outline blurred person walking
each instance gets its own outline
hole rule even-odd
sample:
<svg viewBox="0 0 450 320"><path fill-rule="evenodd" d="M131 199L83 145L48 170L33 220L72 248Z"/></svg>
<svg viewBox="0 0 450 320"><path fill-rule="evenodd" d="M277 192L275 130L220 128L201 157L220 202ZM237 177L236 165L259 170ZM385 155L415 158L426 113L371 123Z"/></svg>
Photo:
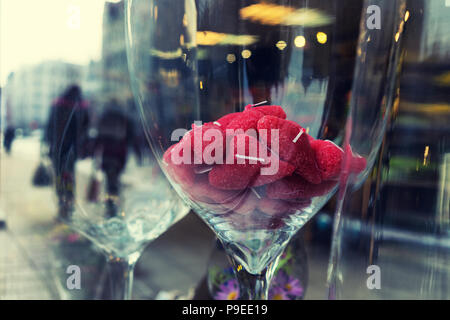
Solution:
<svg viewBox="0 0 450 320"><path fill-rule="evenodd" d="M5 130L3 140L3 145L7 154L10 154L13 140L14 140L15 136L15 127L14 127L9 124ZM0 230L6 229L7 225L6 220L6 216L4 212L0 206Z"/></svg>
<svg viewBox="0 0 450 320"><path fill-rule="evenodd" d="M112 99L107 104L104 112L99 119L97 140L96 140L94 153L99 156L101 169L104 173L106 177L107 209L107 216L112 217L117 214L117 203L119 199L120 189L120 177L127 163L129 148L132 147L136 154L139 163L141 159L141 152L133 121L127 115L117 100Z"/></svg>
<svg viewBox="0 0 450 320"><path fill-rule="evenodd" d="M49 156L53 166L55 177L55 186L58 199L58 219L65 219L70 218L73 211L75 186L75 176L74 172L76 160L83 154L83 144L87 137L89 122L89 116L87 108L87 104L83 101L81 88L77 85L73 85L68 87L65 91L51 106L47 125L45 132L44 141L48 144L49 150Z"/></svg>
<svg viewBox="0 0 450 320"><path fill-rule="evenodd" d="M5 150L7 154L10 154L13 141L15 138L15 127L8 125L5 131L4 135L4 139L3 143Z"/></svg>
<svg viewBox="0 0 450 320"><path fill-rule="evenodd" d="M0 230L3 230L7 228L6 217L6 216L3 210L0 207Z"/></svg>

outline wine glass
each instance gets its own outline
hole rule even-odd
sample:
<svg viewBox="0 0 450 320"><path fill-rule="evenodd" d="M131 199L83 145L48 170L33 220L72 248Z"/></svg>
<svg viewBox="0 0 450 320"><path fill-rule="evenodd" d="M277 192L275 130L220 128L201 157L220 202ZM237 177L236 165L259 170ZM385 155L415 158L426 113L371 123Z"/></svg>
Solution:
<svg viewBox="0 0 450 320"><path fill-rule="evenodd" d="M124 25L124 7L121 0L91 1L87 0L67 1L42 0L38 2L22 1L1 1L2 30L9 30L2 37L0 74L2 83L1 116L2 127L5 120L9 127L17 128L17 135L33 139L19 139L16 152L10 162L16 165L7 169L13 181L20 180L21 184L14 184L12 189L21 201L12 202L27 230L34 237L29 241L35 251L34 238L44 241L59 237L59 232L67 229L61 225L47 224L49 219L46 205L51 193L27 188L30 182L35 187L49 186L53 182L53 193L58 209L57 217L88 237L104 251L116 276L112 279L117 283L112 298L130 297L133 265L146 244L158 236L188 211L174 195L173 191L150 154L143 152L141 164L129 149L141 144L142 136L130 87L126 55ZM66 247L64 242L56 241L55 258L63 258L61 262L77 266L77 245ZM42 131L43 141L49 147L37 152ZM26 166L31 163L35 167L34 176L30 177ZM130 119L130 125L119 119L119 111ZM47 154L52 166L46 166ZM88 274L82 274L82 280L88 280ZM107 110L110 116L108 121L104 116ZM20 173L10 170L21 167ZM48 257L52 264L58 261ZM70 262L65 258L66 253L70 256ZM75 235L69 242L77 240ZM32 206L37 210L28 210Z"/></svg>
<svg viewBox="0 0 450 320"><path fill-rule="evenodd" d="M448 39L443 31L448 21L449 11L444 2L422 1L408 1L401 11L395 13L399 22L395 40L401 43L402 64L398 82L377 100L394 100L394 104L376 104L376 100L360 95L355 96L354 109L349 113L346 140L351 148L376 163L372 170L361 176L344 175L345 186L339 194L329 271L330 297L338 299L359 299L362 292L367 299L449 299L448 285L449 273L448 264L450 252L446 244L449 240L449 173L448 169L449 153L448 138L450 109L444 74L449 71L448 60L449 52ZM378 65L360 60L357 74L360 92L369 92L370 80L365 73L377 73ZM360 39L367 61L377 61L373 48ZM389 36L383 29L381 33L366 29L366 36L380 41ZM361 132L367 133L366 138L362 138ZM385 5L392 5L386 1Z"/></svg>
<svg viewBox="0 0 450 320"><path fill-rule="evenodd" d="M134 266L148 243L158 237L190 211L178 198L162 173L151 153L142 152L139 139L140 135L136 133L139 129L118 103L113 101L106 105L103 111L99 113L97 121L92 121L89 137L83 140L87 148L81 149L71 146L67 156L58 154L53 156L55 175L55 184L59 207L59 219L93 242L106 255L111 277L111 298L116 299L131 299ZM82 136L80 128L81 109L75 105L72 112L74 116L65 122L60 116L55 123L65 124L65 131L72 136ZM75 150L85 150L89 157L78 156L78 161L74 162L74 156L69 156Z"/></svg>
<svg viewBox="0 0 450 320"><path fill-rule="evenodd" d="M372 2L344 1L287 1L259 2L239 0L227 1L187 1L127 0L126 7L127 53L133 90L148 141L162 169L177 192L217 235L229 257L240 286L241 299L267 299L270 282L280 256L292 236L313 217L337 190L344 150L339 147L343 142L347 106L353 82L354 61L362 54L356 46L363 11ZM353 153L351 171L357 173L365 170L366 158ZM382 43L373 43L381 57L390 57L393 48ZM382 93L390 79L383 83L376 78L372 89ZM383 74L392 69L393 59L380 65Z"/></svg>

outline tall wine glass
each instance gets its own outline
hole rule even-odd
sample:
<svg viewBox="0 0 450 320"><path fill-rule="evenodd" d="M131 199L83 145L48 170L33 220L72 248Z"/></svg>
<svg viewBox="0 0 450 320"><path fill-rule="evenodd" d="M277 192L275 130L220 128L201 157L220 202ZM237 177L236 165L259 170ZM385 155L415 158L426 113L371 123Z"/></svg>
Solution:
<svg viewBox="0 0 450 320"><path fill-rule="evenodd" d="M45 240L61 228L50 231L52 217L47 215L46 205L53 193L58 210L57 217L83 233L104 251L115 275L113 298L130 297L133 266L146 244L157 237L188 211L173 191L150 154L143 152L141 163L137 163L134 153L128 151L139 145L144 141L129 82L125 42L123 0L109 0L93 1L87 0L65 1L44 0L32 2L31 1L1 1L2 44L0 48L0 80L2 88L1 111L1 125L6 121L9 127L23 133L15 143L17 148L7 164L16 164L6 168L12 180L21 182L10 184L18 200L11 199L9 207L20 213L20 223L33 237L26 238L34 251L37 246L30 239ZM58 248L56 259L62 253L70 253L70 265L78 264L73 248ZM47 193L28 186L32 183L34 188L48 186L53 182L55 188ZM38 153L41 134L46 147ZM28 165L37 167L29 178Z"/></svg>
<svg viewBox="0 0 450 320"><path fill-rule="evenodd" d="M338 235L342 228L342 214L345 192L352 193L362 185L373 167L384 136L390 113L394 102L398 103L398 76L400 69L400 46L405 23L406 1L380 1L366 1L365 5L372 10L377 10L382 14L378 28L374 28L366 21L362 21L355 64L355 68L350 109L347 115L343 144L344 154L340 176L340 186L337 198L337 203L333 229L332 246L328 269L328 298L333 299L337 298L336 286L339 281L339 276L337 268L339 257L340 238ZM367 165L360 171L351 170L360 156L366 159Z"/></svg>
<svg viewBox="0 0 450 320"><path fill-rule="evenodd" d="M189 211L178 198L162 173L152 154L142 150L139 128L126 111L126 106L115 99L111 99L100 109L98 105L90 107L90 114L97 114L88 121L88 107L78 86L70 86L52 108L47 129L48 140L57 142L50 145L51 153L55 179L54 180L59 209L58 219L89 239L105 254L111 277L111 299L131 299L134 266L148 243L159 236Z"/></svg>
<svg viewBox="0 0 450 320"><path fill-rule="evenodd" d="M229 256L240 285L241 298L250 299L267 299L270 282L279 258L290 238L316 214L337 189L344 152L338 145L342 145L348 101L353 82L355 57L361 54L356 46L362 14L366 12L368 1L282 1L262 2L238 0L229 1L193 1L127 0L126 7L127 52L133 91L149 143L164 172L178 193L210 227L215 232ZM352 170L358 173L365 169L366 159L355 154ZM375 43L376 51L383 57L390 56L392 48L384 43ZM390 79L381 78L374 81L373 90L383 92ZM390 59L387 64L379 63L383 74L392 67ZM393 9L399 5L394 1Z"/></svg>
<svg viewBox="0 0 450 320"><path fill-rule="evenodd" d="M375 162L374 169L361 176L345 175L337 207L331 259L329 269L331 298L354 299L362 292L367 299L449 299L449 273L448 262L450 257L449 242L449 174L448 165L450 148L448 142L450 110L448 83L444 76L450 69L448 58L450 51L446 29L450 14L450 10L445 2L410 0L396 15L399 22L396 34L396 43L401 43L401 66L397 84L377 99L395 103L375 104L376 100L359 95L354 96L355 106L349 115L346 141L351 148L371 159L370 163ZM378 66L367 61L378 61L370 43L365 44L363 37L360 42L367 60L359 60L356 77L361 80L354 87L366 93L371 83L366 73L377 74ZM366 36L380 41L394 33L383 29L376 33L366 29ZM362 132L366 133L366 139L361 138ZM387 0L383 5L392 5Z"/></svg>

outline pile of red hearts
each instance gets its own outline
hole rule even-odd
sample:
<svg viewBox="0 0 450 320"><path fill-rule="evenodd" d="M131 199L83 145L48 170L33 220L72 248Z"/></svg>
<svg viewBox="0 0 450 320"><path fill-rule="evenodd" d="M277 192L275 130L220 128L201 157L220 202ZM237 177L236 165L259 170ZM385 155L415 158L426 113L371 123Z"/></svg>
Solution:
<svg viewBox="0 0 450 320"><path fill-rule="evenodd" d="M286 119L286 114L280 106L261 106L255 107L248 105L244 111L228 114L214 122L193 127L181 140L166 151L163 158L167 173L194 201L201 202L216 213L233 213L244 214L259 212L273 217L300 210L310 205L311 198L326 195L336 186L341 169L341 165L344 154L343 150L330 141L315 139L306 133L305 129L295 122ZM205 150L214 156L219 145L226 150L219 157L220 161L211 162L206 160ZM365 158L356 156L352 167L354 171L362 171L366 165ZM183 152L188 152L189 163L179 163L173 160L174 153L180 157L187 155ZM270 169L275 159L278 163L276 173L264 174L262 169ZM258 157L254 157L249 146L257 145ZM211 128L222 134L205 136ZM195 139L202 139L201 144ZM272 137L273 132L279 133ZM247 134L252 131L256 134Z"/></svg>

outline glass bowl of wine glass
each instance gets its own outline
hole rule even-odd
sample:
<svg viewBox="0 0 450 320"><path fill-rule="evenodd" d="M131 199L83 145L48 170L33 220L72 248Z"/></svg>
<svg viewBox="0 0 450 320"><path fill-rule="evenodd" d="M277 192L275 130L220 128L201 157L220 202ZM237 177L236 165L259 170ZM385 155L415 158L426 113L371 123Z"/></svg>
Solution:
<svg viewBox="0 0 450 320"><path fill-rule="evenodd" d="M89 124L94 131L89 140L91 145L89 155L81 159L74 164L70 157L57 157L61 170L56 170L55 184L59 207L59 219L93 242L107 258L111 281L109 297L113 299L130 299L132 295L133 270L136 263L147 245L162 234L171 226L188 213L188 209L176 195L151 153L143 151L139 144L139 135L134 132L140 130L118 104L112 103L104 108L97 121Z"/></svg>

